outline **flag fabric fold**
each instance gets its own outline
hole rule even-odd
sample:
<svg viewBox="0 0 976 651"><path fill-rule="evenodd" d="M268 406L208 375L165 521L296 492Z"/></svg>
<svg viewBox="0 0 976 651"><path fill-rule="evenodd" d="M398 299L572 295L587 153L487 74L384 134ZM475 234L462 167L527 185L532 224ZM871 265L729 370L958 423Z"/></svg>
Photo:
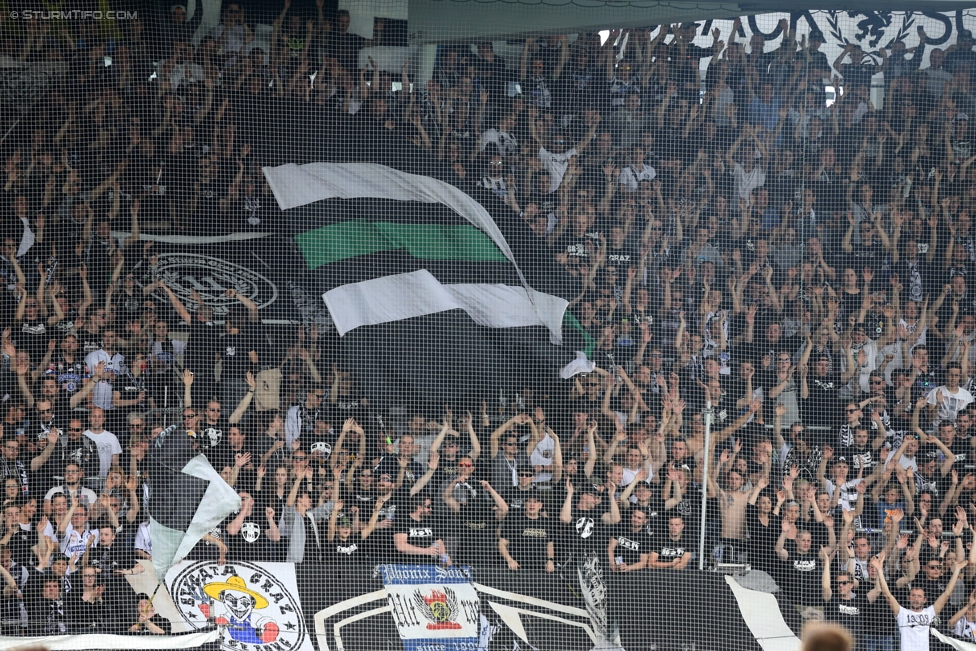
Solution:
<svg viewBox="0 0 976 651"><path fill-rule="evenodd" d="M174 424L162 432L151 444L148 459L150 534L153 545L152 561L158 580L162 580L172 565L183 559L198 542L228 516L241 508L241 499L233 488L229 486L213 468L205 456L193 450L194 433L179 429Z"/></svg>

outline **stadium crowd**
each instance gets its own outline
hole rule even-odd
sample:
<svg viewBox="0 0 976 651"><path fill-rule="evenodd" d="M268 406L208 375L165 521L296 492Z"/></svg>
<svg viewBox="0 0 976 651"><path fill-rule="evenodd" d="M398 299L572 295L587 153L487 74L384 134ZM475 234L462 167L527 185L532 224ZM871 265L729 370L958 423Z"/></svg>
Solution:
<svg viewBox="0 0 976 651"><path fill-rule="evenodd" d="M414 84L408 62L397 79L372 61L359 68L361 49L386 44L382 20L369 40L349 32L349 13L302 15L285 0L267 47L248 50L257 26L235 2L224 2L220 24L193 47L182 6L156 26L136 19L108 32L85 20L68 29L39 21L3 26L0 54L27 63L65 62L68 71L2 149L4 180L0 307L3 518L0 539L3 635L120 631L163 634L169 627L126 582L152 555L144 466L150 442L169 424L165 409L178 399L185 429L243 500L243 508L198 544L189 559L288 561L316 573L334 564L393 562L492 565L546 576L582 556L597 556L608 572L686 572L696 567L703 490L707 495L707 554L771 574L788 624L819 617L846 624L870 650L919 649L935 616L949 603L948 629L972 640L976 629L976 408L973 395L976 325L975 151L969 117L976 112L973 37L963 30L946 49L896 44L875 60L853 44L830 63L817 30L798 39L785 20L775 42L713 31L709 48L693 44L699 23L525 40L518 60L504 61L489 44L441 47L432 80ZM573 312L592 338L592 371L501 405L477 401L433 414L412 412L396 427L375 418L354 379L370 369L341 368L330 355L329 333L302 326L278 350L262 336L259 309L247 296L227 291L239 304L219 325L199 293L188 305L154 272L158 254L142 232L188 234L279 229L260 167L290 160L261 122L276 111L298 112L379 141L362 144L414 152L487 206L520 249L556 266ZM280 369L281 383L258 382L269 369ZM872 102L872 83L883 88L883 107Z"/></svg>

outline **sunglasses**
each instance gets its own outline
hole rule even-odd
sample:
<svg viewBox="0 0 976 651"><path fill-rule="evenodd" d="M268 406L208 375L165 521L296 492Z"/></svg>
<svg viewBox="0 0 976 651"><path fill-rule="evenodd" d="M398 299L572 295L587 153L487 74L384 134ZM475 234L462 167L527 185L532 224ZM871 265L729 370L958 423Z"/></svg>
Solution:
<svg viewBox="0 0 976 651"><path fill-rule="evenodd" d="M470 463L460 463L457 465L461 468L472 468L474 464Z"/></svg>
<svg viewBox="0 0 976 651"><path fill-rule="evenodd" d="M852 584L852 581L844 580L839 580L838 583L838 585L847 585Z"/></svg>

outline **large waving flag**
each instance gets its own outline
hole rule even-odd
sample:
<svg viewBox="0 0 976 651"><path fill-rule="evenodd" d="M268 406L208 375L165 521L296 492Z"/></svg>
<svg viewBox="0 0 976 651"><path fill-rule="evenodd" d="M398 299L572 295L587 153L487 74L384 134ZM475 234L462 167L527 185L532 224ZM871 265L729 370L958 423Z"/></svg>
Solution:
<svg viewBox="0 0 976 651"><path fill-rule="evenodd" d="M320 292L341 338L341 351L348 369L369 369L359 380L372 402L438 405L459 397L475 397L518 388L525 373L515 374L513 368L533 367L555 380L559 369L574 356L573 348L561 347L567 300L531 288L499 226L483 205L458 188L433 177L407 173L383 165L360 163L314 163L263 169L282 211L304 206L302 221L325 225L296 235L295 240L316 289Z"/></svg>
<svg viewBox="0 0 976 651"><path fill-rule="evenodd" d="M170 567L184 558L200 540L229 515L241 508L241 501L236 491L225 482L202 454L197 454L192 448L194 433L172 425L155 438L150 447L147 467L150 491L148 506L150 518L150 535L153 545L152 561L158 581L162 582Z"/></svg>

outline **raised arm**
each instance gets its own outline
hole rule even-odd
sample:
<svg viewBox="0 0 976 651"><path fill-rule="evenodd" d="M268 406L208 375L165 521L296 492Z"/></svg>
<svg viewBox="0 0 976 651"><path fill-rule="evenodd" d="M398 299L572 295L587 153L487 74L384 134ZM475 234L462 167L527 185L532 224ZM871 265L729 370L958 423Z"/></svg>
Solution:
<svg viewBox="0 0 976 651"><path fill-rule="evenodd" d="M897 616L901 609L901 607L890 591L884 575L884 552L874 557L870 561L871 565L877 570L877 580L883 594L893 614Z"/></svg>
<svg viewBox="0 0 976 651"><path fill-rule="evenodd" d="M933 605L934 612L937 616L948 601L954 589L959 576L960 572L968 566L968 559L964 559L957 561L953 568L953 572L945 591L940 595Z"/></svg>

